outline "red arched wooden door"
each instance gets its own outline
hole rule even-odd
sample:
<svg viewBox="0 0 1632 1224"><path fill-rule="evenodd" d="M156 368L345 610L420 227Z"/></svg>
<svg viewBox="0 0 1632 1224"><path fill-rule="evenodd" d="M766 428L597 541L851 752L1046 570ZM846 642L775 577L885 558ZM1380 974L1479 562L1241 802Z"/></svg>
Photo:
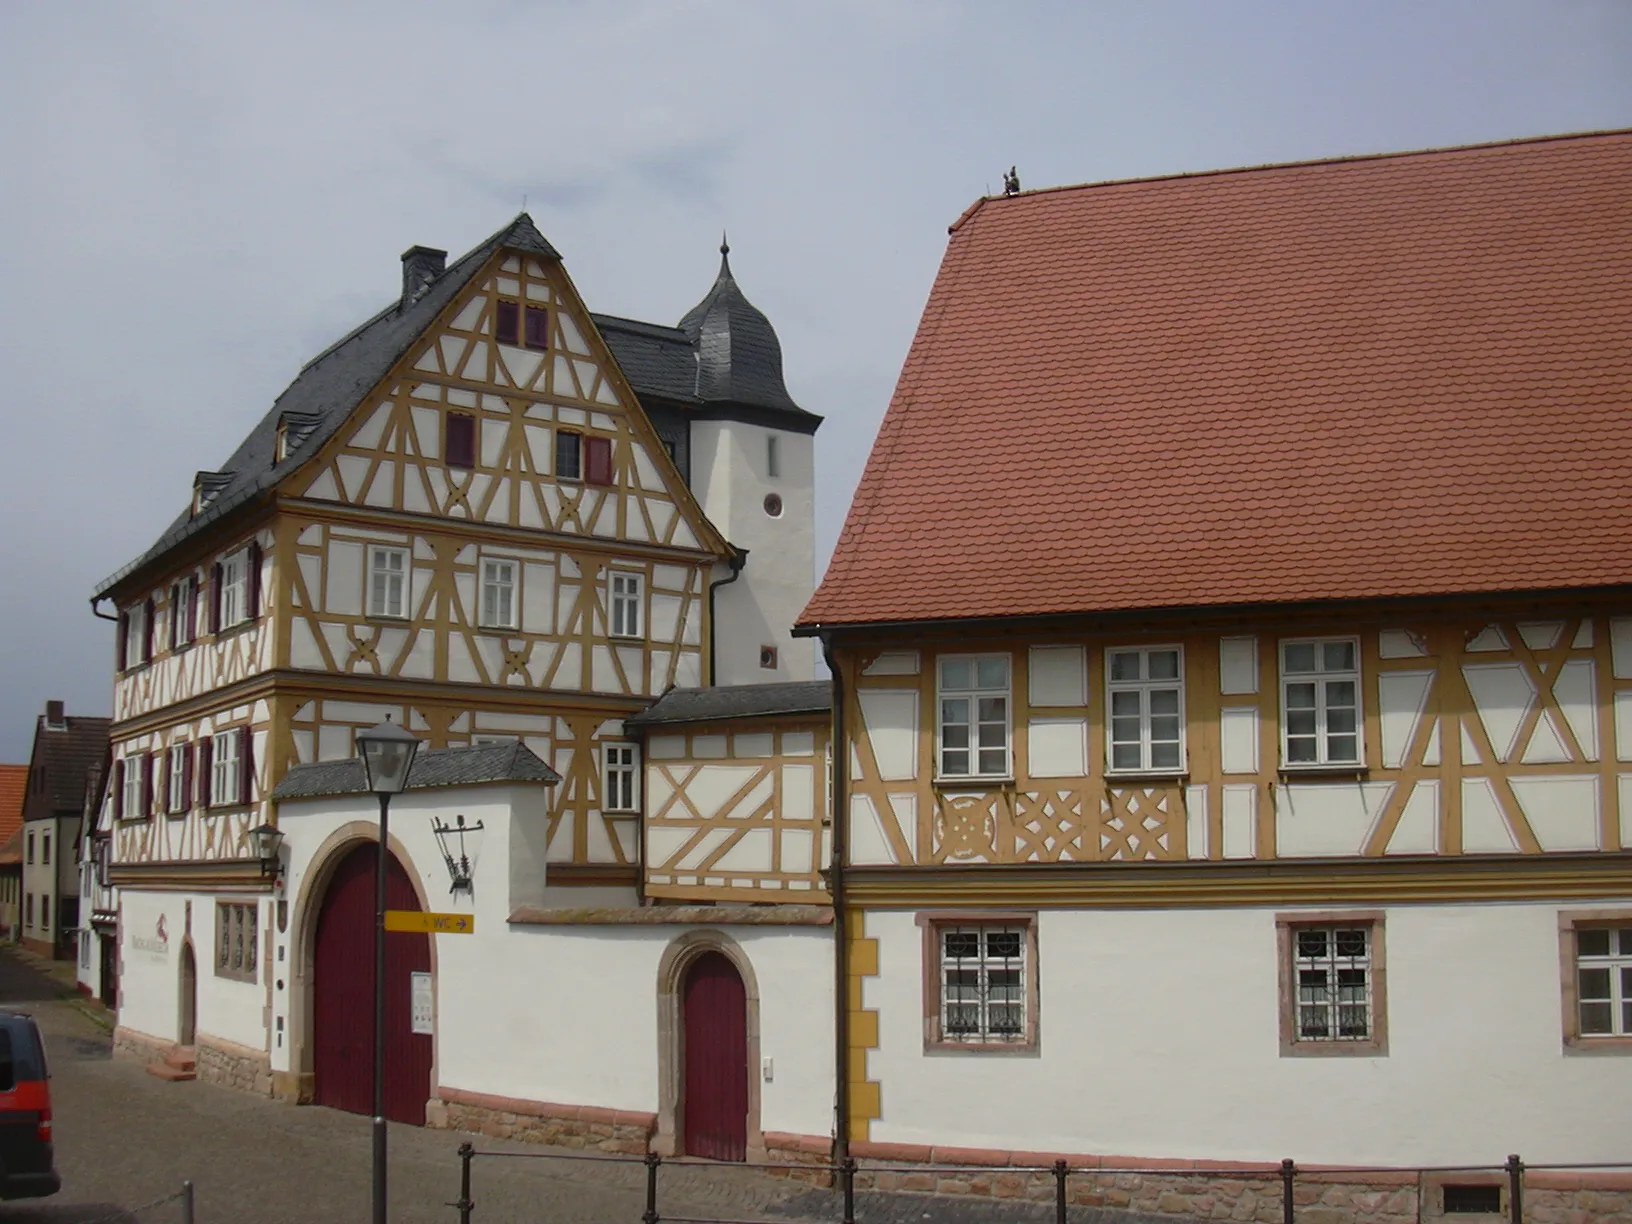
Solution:
<svg viewBox="0 0 1632 1224"><path fill-rule="evenodd" d="M375 844L363 844L350 851L337 867L327 889L317 923L313 989L314 1097L318 1104L366 1115L373 1113L374 1010ZM411 1033L412 973L431 971L429 935L389 932L387 936L385 1116L394 1121L423 1125L431 1086L432 1037ZM388 861L387 908L418 912L421 907L407 874L394 855Z"/></svg>
<svg viewBox="0 0 1632 1224"><path fill-rule="evenodd" d="M748 1091L746 992L741 977L729 959L716 951L701 955L686 972L682 998L683 1057L682 1134L685 1154L727 1161L746 1160Z"/></svg>

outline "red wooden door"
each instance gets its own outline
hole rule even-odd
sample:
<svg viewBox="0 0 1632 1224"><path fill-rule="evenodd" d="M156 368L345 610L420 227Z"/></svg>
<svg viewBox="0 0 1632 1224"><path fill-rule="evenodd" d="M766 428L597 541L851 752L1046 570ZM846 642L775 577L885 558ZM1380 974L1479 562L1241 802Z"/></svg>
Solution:
<svg viewBox="0 0 1632 1224"><path fill-rule="evenodd" d="M374 1006L374 954L376 846L367 843L351 851L338 866L330 882L318 919L313 990L315 1100L319 1104L370 1116L373 1110ZM429 935L391 932L387 933L385 1116L394 1121L423 1125L431 1084L432 1037L411 1033L411 973L430 971ZM421 907L405 871L393 855L388 862L387 908L418 912Z"/></svg>
<svg viewBox="0 0 1632 1224"><path fill-rule="evenodd" d="M684 1082L682 1135L686 1154L719 1160L738 1161L746 1160L748 1091L746 992L733 964L721 953L709 952L698 958L687 971L682 997Z"/></svg>

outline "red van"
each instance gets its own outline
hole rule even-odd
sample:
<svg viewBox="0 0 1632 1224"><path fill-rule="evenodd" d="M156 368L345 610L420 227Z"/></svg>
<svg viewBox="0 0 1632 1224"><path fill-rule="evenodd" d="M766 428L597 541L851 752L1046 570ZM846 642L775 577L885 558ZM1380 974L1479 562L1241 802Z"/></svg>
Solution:
<svg viewBox="0 0 1632 1224"><path fill-rule="evenodd" d="M25 1014L0 1010L0 1200L51 1196L61 1189L61 1180L54 1167L51 1102L44 1045L33 1018Z"/></svg>

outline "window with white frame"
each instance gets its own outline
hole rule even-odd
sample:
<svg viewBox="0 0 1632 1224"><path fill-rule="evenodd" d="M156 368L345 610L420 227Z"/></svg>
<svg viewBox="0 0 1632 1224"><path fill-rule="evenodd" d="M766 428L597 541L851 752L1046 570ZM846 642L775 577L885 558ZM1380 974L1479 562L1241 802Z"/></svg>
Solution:
<svg viewBox="0 0 1632 1224"><path fill-rule="evenodd" d="M1131 772L1181 771L1184 766L1183 713L1183 654L1179 646L1108 650L1106 667L1109 716L1107 722L1110 770Z"/></svg>
<svg viewBox="0 0 1632 1224"><path fill-rule="evenodd" d="M247 550L240 550L223 558L220 564L220 625L223 630L248 621L249 558Z"/></svg>
<svg viewBox="0 0 1632 1224"><path fill-rule="evenodd" d="M1300 926L1292 929L1295 982L1296 1042L1367 1042L1373 1037L1372 1008L1372 927L1358 923L1352 926Z"/></svg>
<svg viewBox="0 0 1632 1224"><path fill-rule="evenodd" d="M166 811L173 814L183 812L190 806L189 797L186 793L188 745L178 744L169 749L167 765Z"/></svg>
<svg viewBox="0 0 1632 1224"><path fill-rule="evenodd" d="M938 958L939 1013L936 1037L945 1044L1026 1044L1029 1037L1027 1010L1027 970L1028 930L1020 924L938 924L933 930Z"/></svg>
<svg viewBox="0 0 1632 1224"><path fill-rule="evenodd" d="M147 627L148 605L139 603L131 606L126 614L125 627L124 659L127 667L133 667L147 661L148 632Z"/></svg>
<svg viewBox="0 0 1632 1224"><path fill-rule="evenodd" d="M212 736L210 800L213 806L223 806L237 803L240 795L240 752L241 736L239 730L235 728Z"/></svg>
<svg viewBox="0 0 1632 1224"><path fill-rule="evenodd" d="M604 771L603 808L608 811L625 812L638 810L638 763L636 746L632 744L607 744L602 747Z"/></svg>
<svg viewBox="0 0 1632 1224"><path fill-rule="evenodd" d="M368 614L373 617L405 618L409 604L409 568L408 551L402 548L382 547L370 547L369 552L369 583Z"/></svg>
<svg viewBox="0 0 1632 1224"><path fill-rule="evenodd" d="M609 578L611 625L611 635L617 637L639 637L642 633L642 596L643 580L641 575L612 571Z"/></svg>
<svg viewBox="0 0 1632 1224"><path fill-rule="evenodd" d="M1361 761L1358 647L1357 638L1286 641L1281 645L1283 763L1290 766L1358 765Z"/></svg>
<svg viewBox="0 0 1632 1224"><path fill-rule="evenodd" d="M1008 655L981 655L977 656L949 656L939 659L939 742L938 760L940 777L1006 777L1009 773L1009 701L1010 661Z"/></svg>
<svg viewBox="0 0 1632 1224"><path fill-rule="evenodd" d="M481 574L480 623L483 627L512 629L516 627L516 565L515 561L483 558Z"/></svg>
<svg viewBox="0 0 1632 1224"><path fill-rule="evenodd" d="M1578 1034L1582 1037L1632 1037L1632 925L1614 927L1582 925L1575 928Z"/></svg>
<svg viewBox="0 0 1632 1224"><path fill-rule="evenodd" d="M144 781L143 758L141 754L133 754L124 758L121 811L124 818L132 820L143 819L149 814L143 808L144 792Z"/></svg>

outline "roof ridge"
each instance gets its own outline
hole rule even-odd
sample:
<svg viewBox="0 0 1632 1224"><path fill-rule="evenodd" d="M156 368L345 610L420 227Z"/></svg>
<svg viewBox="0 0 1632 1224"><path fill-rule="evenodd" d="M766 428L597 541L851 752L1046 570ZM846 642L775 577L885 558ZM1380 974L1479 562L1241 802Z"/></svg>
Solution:
<svg viewBox="0 0 1632 1224"><path fill-rule="evenodd" d="M1632 128L1612 128L1514 138L1461 145L1431 146L1420 148L1263 163L1152 175L1090 181L1025 190L1009 195L984 195L977 198L947 229L955 233L987 204L1069 192L1190 179L1201 179L1235 175L1453 154L1510 147L1618 136L1632 136Z"/></svg>

